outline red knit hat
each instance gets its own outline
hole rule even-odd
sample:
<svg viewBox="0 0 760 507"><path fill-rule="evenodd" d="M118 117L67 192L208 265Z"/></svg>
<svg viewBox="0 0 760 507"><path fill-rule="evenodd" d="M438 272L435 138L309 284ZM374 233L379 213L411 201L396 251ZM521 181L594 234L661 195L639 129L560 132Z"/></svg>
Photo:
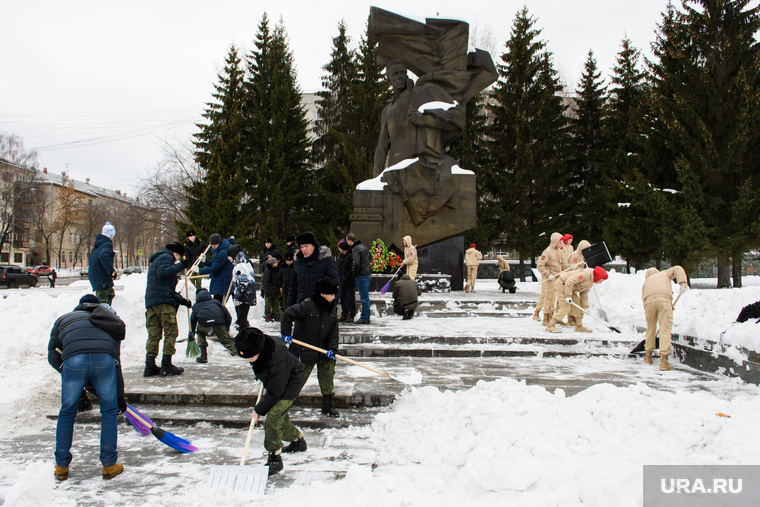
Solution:
<svg viewBox="0 0 760 507"><path fill-rule="evenodd" d="M566 234L562 237L562 241L566 244L567 244L569 240L573 239L573 236L570 234Z"/></svg>
<svg viewBox="0 0 760 507"><path fill-rule="evenodd" d="M476 248L476 244L473 243L469 246L472 248Z"/></svg>
<svg viewBox="0 0 760 507"><path fill-rule="evenodd" d="M608 278L608 273L600 266L596 266L594 269L594 283L596 283L602 280L604 280Z"/></svg>

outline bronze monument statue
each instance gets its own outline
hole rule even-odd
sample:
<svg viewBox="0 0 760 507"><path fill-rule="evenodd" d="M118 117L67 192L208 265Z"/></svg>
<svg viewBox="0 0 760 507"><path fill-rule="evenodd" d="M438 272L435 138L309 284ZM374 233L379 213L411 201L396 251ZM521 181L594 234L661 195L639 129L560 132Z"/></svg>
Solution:
<svg viewBox="0 0 760 507"><path fill-rule="evenodd" d="M388 245L398 245L404 235L411 235L418 242L417 249L459 236L476 225L475 207L476 201L475 175L472 171L460 169L456 160L445 154L446 147L464 131L467 101L498 79L496 69L489 54L481 49L467 53L469 25L457 20L429 19L421 23L372 6L368 26L368 36L378 41L378 64L386 66L386 75L394 91L393 100L383 110L380 134L374 157L374 179L360 184L355 192L351 231L368 241L380 238ZM418 77L416 82L409 78L407 69Z"/></svg>

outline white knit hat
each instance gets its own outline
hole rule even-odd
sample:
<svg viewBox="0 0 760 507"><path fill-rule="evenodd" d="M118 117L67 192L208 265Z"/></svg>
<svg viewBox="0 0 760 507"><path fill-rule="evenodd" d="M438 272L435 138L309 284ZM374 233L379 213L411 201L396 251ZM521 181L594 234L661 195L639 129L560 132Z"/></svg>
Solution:
<svg viewBox="0 0 760 507"><path fill-rule="evenodd" d="M103 227L102 230L102 234L107 237L112 238L115 236L115 230L114 226L109 223L111 222L107 222Z"/></svg>

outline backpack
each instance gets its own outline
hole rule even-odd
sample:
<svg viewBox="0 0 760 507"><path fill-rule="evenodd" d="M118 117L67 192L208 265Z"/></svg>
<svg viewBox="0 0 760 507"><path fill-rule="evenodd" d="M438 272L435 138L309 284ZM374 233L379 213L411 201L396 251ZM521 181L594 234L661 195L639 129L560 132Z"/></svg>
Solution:
<svg viewBox="0 0 760 507"><path fill-rule="evenodd" d="M760 319L760 301L759 301L743 307L736 320L738 322L744 322L751 319Z"/></svg>

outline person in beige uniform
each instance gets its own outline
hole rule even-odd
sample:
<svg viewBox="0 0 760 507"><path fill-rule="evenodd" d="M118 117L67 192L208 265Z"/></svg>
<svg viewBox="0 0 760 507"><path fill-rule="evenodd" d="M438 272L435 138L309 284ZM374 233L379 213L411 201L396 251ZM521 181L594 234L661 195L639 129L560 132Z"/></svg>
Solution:
<svg viewBox="0 0 760 507"><path fill-rule="evenodd" d="M566 271L558 274L555 284L555 288L559 301L559 310L554 314L545 331L557 333L562 331L555 326L570 312L572 306L573 294L577 294L580 302L580 306L585 309L589 308L588 293L594 283L599 283L608 278L607 272L599 266L592 268L587 268L571 271ZM575 326L575 331L591 333L592 331L580 323Z"/></svg>
<svg viewBox="0 0 760 507"><path fill-rule="evenodd" d="M482 253L476 249L476 244L473 243L465 252L465 262L467 269L467 283L464 288L465 292L475 293L475 282L477 278L477 274L479 262L483 257Z"/></svg>
<svg viewBox="0 0 760 507"><path fill-rule="evenodd" d="M555 290L554 281L557 275L563 270L564 262L562 235L561 233L556 232L551 234L549 247L544 250L537 264L537 270L541 274L542 280L543 311L544 315L542 325L548 326L555 310Z"/></svg>
<svg viewBox="0 0 760 507"><path fill-rule="evenodd" d="M406 266L406 274L413 280L415 279L418 267L418 261L416 249L412 242L412 237L408 235L403 237L402 242L404 249L404 257L402 264Z"/></svg>
<svg viewBox="0 0 760 507"><path fill-rule="evenodd" d="M581 269L588 267L583 256L582 251L590 246L590 242L586 240L581 240L576 250L571 252L567 259L567 270L570 271ZM582 321L583 313L575 307L571 305L568 317L568 326L578 326L582 327ZM574 293L572 297L573 302L580 306L580 298ZM572 239L568 242L571 243Z"/></svg>
<svg viewBox="0 0 760 507"><path fill-rule="evenodd" d="M653 364L652 353L654 349L658 325L659 327L660 351L660 371L672 370L673 366L668 362L671 346L671 331L673 320L672 285L671 281L675 280L680 286L680 293L684 293L689 289L687 276L685 270L680 266L674 266L667 270L660 271L656 268L649 268L645 273L645 281L642 287L642 298L647 326L645 345L646 358L644 363Z"/></svg>

